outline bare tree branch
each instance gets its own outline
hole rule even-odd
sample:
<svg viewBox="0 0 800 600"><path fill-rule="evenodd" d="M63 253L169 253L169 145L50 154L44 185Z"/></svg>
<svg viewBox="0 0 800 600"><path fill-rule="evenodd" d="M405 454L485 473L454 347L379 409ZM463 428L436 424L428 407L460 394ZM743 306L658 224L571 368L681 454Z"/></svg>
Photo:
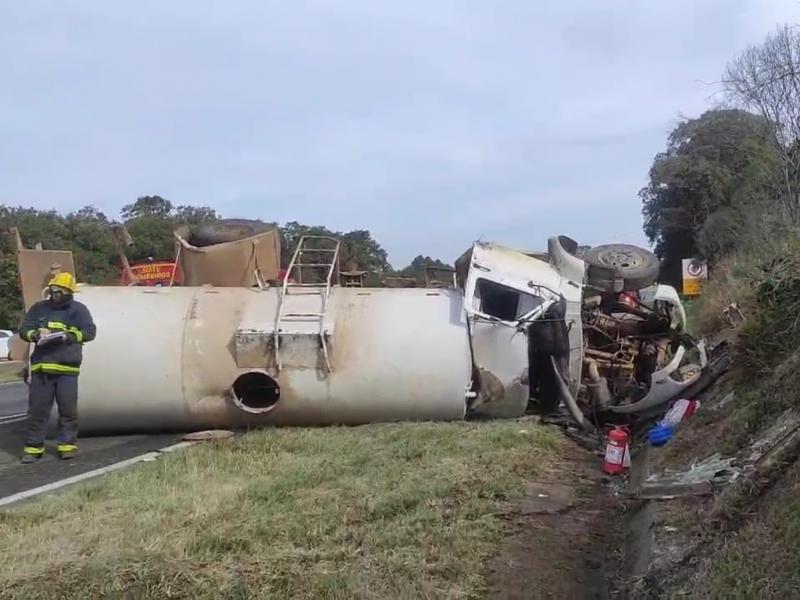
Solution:
<svg viewBox="0 0 800 600"><path fill-rule="evenodd" d="M778 198L787 217L794 224L800 223L800 33L796 27L784 26L769 36L761 45L748 48L728 66L722 84L727 97L736 105L759 114L771 124L774 142L779 151L780 164L774 176Z"/></svg>

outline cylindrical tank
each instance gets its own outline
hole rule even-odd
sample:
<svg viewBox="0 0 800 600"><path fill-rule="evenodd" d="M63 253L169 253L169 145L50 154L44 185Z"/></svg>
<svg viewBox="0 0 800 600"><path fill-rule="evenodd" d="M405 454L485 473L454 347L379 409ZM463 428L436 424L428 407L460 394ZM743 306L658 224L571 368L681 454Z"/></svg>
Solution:
<svg viewBox="0 0 800 600"><path fill-rule="evenodd" d="M378 421L461 419L466 411L465 393L471 378L471 362L467 329L462 314L462 298L456 290L333 288L323 321L332 371L327 371L319 335L312 335L314 317L309 318L302 336L280 338L284 367L277 371L272 339L281 291L240 288L189 287L156 288L81 286L78 299L89 307L98 328L97 339L85 345L79 399L81 432L183 431L203 428L301 424L354 424ZM248 348L262 349L245 359L236 334L243 331L256 342ZM280 328L292 331L292 325L283 322Z"/></svg>

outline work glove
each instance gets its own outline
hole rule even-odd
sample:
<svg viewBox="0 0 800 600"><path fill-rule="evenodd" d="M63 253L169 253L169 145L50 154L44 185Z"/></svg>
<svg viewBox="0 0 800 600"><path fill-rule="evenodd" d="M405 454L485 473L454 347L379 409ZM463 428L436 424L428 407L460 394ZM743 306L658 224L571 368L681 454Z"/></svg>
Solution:
<svg viewBox="0 0 800 600"><path fill-rule="evenodd" d="M65 341L68 343L78 343L78 339L77 335L73 332L67 332Z"/></svg>

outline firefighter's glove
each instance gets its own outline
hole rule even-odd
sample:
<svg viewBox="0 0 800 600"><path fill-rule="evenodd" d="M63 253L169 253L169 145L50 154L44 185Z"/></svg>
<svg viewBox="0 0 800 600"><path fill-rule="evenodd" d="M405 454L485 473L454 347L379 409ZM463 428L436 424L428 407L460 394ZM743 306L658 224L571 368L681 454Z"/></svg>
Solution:
<svg viewBox="0 0 800 600"><path fill-rule="evenodd" d="M71 331L65 334L66 338L67 343L79 343L78 335Z"/></svg>

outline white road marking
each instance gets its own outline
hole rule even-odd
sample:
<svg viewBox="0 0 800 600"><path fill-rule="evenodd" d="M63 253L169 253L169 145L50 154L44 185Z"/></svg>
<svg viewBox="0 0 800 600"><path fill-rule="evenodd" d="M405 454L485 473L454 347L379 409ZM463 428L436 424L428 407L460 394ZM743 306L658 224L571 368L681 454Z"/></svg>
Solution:
<svg viewBox="0 0 800 600"><path fill-rule="evenodd" d="M27 413L16 413L18 414L7 415L0 417L0 425L22 421L27 418Z"/></svg>
<svg viewBox="0 0 800 600"><path fill-rule="evenodd" d="M156 451L150 452L103 467L24 491L0 498L0 506L5 506L46 493L51 492L76 483L115 471L143 462L155 460L164 453L171 452L194 445L197 442L181 442Z"/></svg>

